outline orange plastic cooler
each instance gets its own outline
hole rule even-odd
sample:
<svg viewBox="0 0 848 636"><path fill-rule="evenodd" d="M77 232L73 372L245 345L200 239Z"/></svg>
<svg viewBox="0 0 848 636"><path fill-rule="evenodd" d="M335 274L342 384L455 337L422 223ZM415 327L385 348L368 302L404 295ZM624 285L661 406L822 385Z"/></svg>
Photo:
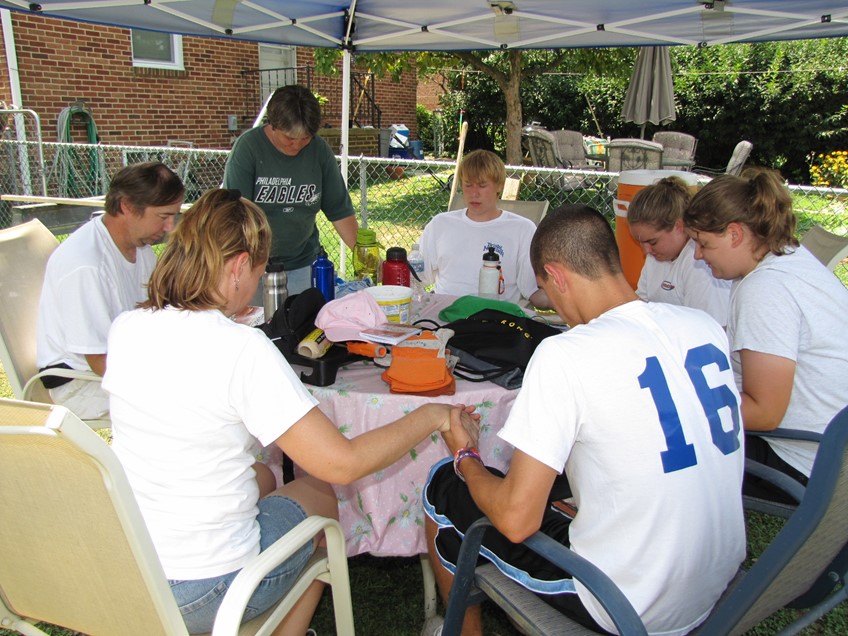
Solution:
<svg viewBox="0 0 848 636"><path fill-rule="evenodd" d="M618 182L617 197L614 202L616 239L619 249L624 275L635 291L644 264L645 256L639 244L631 236L627 219L627 213L630 203L637 192L645 187L654 183L667 176L678 176L688 183L692 188L697 187L698 175L689 172L668 170L630 170L632 171L621 171Z"/></svg>

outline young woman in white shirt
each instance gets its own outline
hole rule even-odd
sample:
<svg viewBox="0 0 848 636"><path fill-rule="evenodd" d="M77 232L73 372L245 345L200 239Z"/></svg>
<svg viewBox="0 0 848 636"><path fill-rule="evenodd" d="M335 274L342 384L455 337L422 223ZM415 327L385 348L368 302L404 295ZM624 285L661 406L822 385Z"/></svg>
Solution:
<svg viewBox="0 0 848 636"><path fill-rule="evenodd" d="M689 186L679 177L666 177L653 184L642 189L635 195L628 209L628 223L631 234L643 249L646 259L636 289L637 295L644 300L655 302L663 302L700 309L708 313L723 327L727 324L730 282L715 278L706 263L694 259L695 244L688 236L683 224L683 213L691 198Z"/></svg>
<svg viewBox="0 0 848 636"><path fill-rule="evenodd" d="M392 464L423 439L454 424L474 427L473 409L430 402L387 426L347 440L325 415L265 333L230 320L247 306L265 269L272 235L263 211L234 190L213 190L203 195L177 225L150 279L148 300L137 309L120 315L111 328L104 388L110 392L115 451L126 471L161 562L190 633L210 632L219 604L238 571L260 552L309 515L337 517L337 500L329 483L345 484ZM308 545L267 576L250 601L243 621L262 613L288 591L314 549ZM255 464L251 450L256 439L263 445L275 443L309 474L272 491L261 479L264 467ZM305 634L324 585L316 581L286 618L282 626L286 634Z"/></svg>
<svg viewBox="0 0 848 636"><path fill-rule="evenodd" d="M848 403L848 339L844 338L844 323L848 310L848 289L805 248L800 246L795 234L796 222L791 195L777 171L758 169L739 177L727 175L714 179L695 195L683 217L688 233L696 242L695 257L708 263L715 277L733 281L727 330L733 367L740 390L743 424L747 431L767 431L779 428L822 432L834 415ZM806 484L818 445L812 443L747 435L746 454Z"/></svg>

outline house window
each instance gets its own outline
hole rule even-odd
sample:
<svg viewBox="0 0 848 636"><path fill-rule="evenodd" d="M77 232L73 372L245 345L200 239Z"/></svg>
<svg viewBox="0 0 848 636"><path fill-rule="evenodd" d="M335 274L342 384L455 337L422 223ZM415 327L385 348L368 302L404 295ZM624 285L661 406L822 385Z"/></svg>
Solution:
<svg viewBox="0 0 848 636"><path fill-rule="evenodd" d="M132 29L132 44L133 66L139 67L184 70L182 44L182 36L158 32Z"/></svg>

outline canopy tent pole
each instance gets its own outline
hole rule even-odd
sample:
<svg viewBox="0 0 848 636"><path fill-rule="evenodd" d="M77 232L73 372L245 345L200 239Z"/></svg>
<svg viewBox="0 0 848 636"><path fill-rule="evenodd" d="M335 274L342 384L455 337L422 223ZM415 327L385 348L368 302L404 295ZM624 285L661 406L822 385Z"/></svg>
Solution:
<svg viewBox="0 0 848 636"><path fill-rule="evenodd" d="M341 147L340 146L341 162L341 171L344 183L348 185L349 154L350 100L351 70L351 54L348 48L343 51L343 73L342 96ZM340 274L343 278L346 274L347 252L347 246L341 238L339 238L340 247L339 268Z"/></svg>
<svg viewBox="0 0 848 636"><path fill-rule="evenodd" d="M346 15L345 33L343 44L342 103L341 123L340 128L341 133L340 137L341 173L346 188L348 184L349 156L350 109L351 75L351 64L352 58L351 49L349 45L353 28L353 18L356 8L356 0L351 3L350 12ZM347 247L340 236L339 241L339 273L342 278L346 277L347 254Z"/></svg>

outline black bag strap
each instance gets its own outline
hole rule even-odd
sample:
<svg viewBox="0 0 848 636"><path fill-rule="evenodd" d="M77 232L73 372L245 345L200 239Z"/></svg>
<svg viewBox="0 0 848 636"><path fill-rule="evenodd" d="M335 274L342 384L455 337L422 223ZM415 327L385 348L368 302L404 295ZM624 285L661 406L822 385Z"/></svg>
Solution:
<svg viewBox="0 0 848 636"><path fill-rule="evenodd" d="M480 382L489 381L507 374L519 368L516 366L510 366L483 372L476 371L459 363L454 366L453 373L456 377L473 382ZM475 375L469 375L473 373Z"/></svg>
<svg viewBox="0 0 848 636"><path fill-rule="evenodd" d="M430 331L435 331L447 325L442 325L435 321L427 318L423 318L415 321L412 324L417 327Z"/></svg>

